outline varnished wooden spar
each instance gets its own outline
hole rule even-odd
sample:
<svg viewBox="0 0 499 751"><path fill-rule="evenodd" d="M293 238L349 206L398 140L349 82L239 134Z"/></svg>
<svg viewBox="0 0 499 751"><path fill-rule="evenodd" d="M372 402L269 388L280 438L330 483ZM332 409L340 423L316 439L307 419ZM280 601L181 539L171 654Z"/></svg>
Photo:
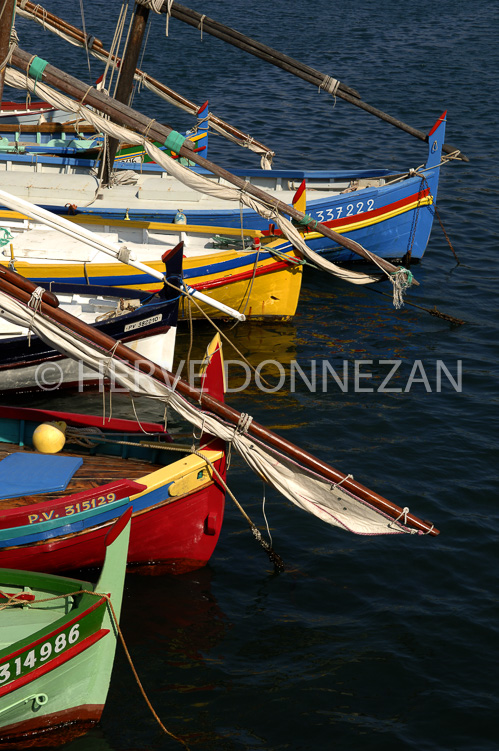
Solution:
<svg viewBox="0 0 499 751"><path fill-rule="evenodd" d="M275 65L318 87L320 87L329 76L285 54L278 51L212 19L174 1L171 6L170 15L175 18L235 46ZM360 94L354 89L339 81L337 90L346 93L355 98L360 98ZM168 13L168 2L163 2L162 13Z"/></svg>
<svg viewBox="0 0 499 751"><path fill-rule="evenodd" d="M106 94L88 86L74 77L48 63L43 70L42 80L57 87L78 101L84 99L86 104L110 116L113 121L131 128L153 140L164 142L172 130L167 125L161 125L124 104L117 102ZM263 190L194 152L194 144L186 139L179 151L180 155L185 157L214 174L219 176L258 199L299 221L304 220L305 214L268 194ZM370 262L374 259L379 266L389 273L399 270L393 264L367 251L358 243L334 231L323 224L314 225L314 230ZM12 63L24 72L28 72L34 56L17 47L13 53ZM411 284L418 284L414 277Z"/></svg>
<svg viewBox="0 0 499 751"><path fill-rule="evenodd" d="M6 281L19 287L31 296L38 287L38 285L3 266L0 266L0 274ZM56 295L48 290L44 290L42 294L42 301L55 308L59 306L59 301Z"/></svg>
<svg viewBox="0 0 499 751"><path fill-rule="evenodd" d="M3 0L0 7L0 66L7 57L9 50L10 36L15 14L16 0ZM5 66L0 71L0 106L3 99L3 94L5 71Z"/></svg>
<svg viewBox="0 0 499 751"><path fill-rule="evenodd" d="M176 2L172 4L169 10L169 2L163 2L162 13L170 13L174 18L203 31L288 72L319 87L323 86L328 76L294 59L206 16ZM428 142L428 135L396 118L363 101L357 91L339 82L335 95L389 123L422 141ZM469 159L457 149L449 144L445 144L441 147L445 153L452 153L459 152L459 158L468 163Z"/></svg>
<svg viewBox="0 0 499 751"><path fill-rule="evenodd" d="M249 427L249 433L259 440L273 447L293 460L305 466L335 484L341 482L341 486L393 519L399 519L405 514L400 507L359 483L273 432L253 421ZM74 332L75 336L91 341L106 354L113 350L113 355L127 362L138 370L152 376L161 382L173 387L174 377L158 366L110 337L96 330L59 308L55 309L41 302L41 313ZM216 399L194 388L184 381L175 379L175 388L184 396L192 399L204 409L234 425L239 423L241 413ZM30 295L0 275L0 288L13 297L25 303L29 303ZM440 532L430 523L422 520L412 514L406 513L406 525L428 534L436 535Z"/></svg>
<svg viewBox="0 0 499 751"><path fill-rule="evenodd" d="M49 28L49 24L75 40L79 44L93 50L101 57L116 61L116 57L103 47L102 41L86 33L50 12L40 5L28 1L23 6L23 10L41 21L45 28ZM142 79L146 80L170 99L176 102L178 106L189 111L194 115L203 109L204 105L199 106L140 69L136 68L134 73ZM246 142L250 136L234 126L228 123L209 111L208 120L231 137ZM268 147L255 138L251 138L252 143L263 152L273 153ZM90 125L88 131L82 126L80 132L95 132ZM27 126L23 126L23 132L32 132L27 130ZM9 130L6 126L2 126L2 130ZM48 130L40 132L53 132ZM18 125L14 126L18 131ZM21 0L17 0L19 5Z"/></svg>
<svg viewBox="0 0 499 751"><path fill-rule="evenodd" d="M129 34L125 53L120 65L116 90L115 99L120 102L129 104L133 86L135 72L150 11L142 5L136 4L134 15ZM103 155L102 164L103 183L108 185L119 143L117 139L111 138L109 142L107 155Z"/></svg>

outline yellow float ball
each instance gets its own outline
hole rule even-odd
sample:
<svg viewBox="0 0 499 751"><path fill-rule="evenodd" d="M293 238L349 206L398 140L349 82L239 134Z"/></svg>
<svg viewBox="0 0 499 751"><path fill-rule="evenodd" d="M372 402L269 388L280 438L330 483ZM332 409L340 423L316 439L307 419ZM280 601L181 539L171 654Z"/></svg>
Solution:
<svg viewBox="0 0 499 751"><path fill-rule="evenodd" d="M49 422L40 424L35 430L33 434L33 444L36 450L44 454L56 454L64 447L66 440L65 432L66 430L66 423L61 420L56 422Z"/></svg>

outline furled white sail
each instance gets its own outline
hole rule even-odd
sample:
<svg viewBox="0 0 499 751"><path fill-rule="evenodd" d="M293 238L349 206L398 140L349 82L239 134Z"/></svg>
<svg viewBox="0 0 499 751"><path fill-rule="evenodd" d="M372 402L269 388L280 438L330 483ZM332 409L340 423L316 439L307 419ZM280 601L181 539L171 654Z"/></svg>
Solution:
<svg viewBox="0 0 499 751"><path fill-rule="evenodd" d="M45 29L50 31L74 46L84 47L94 57L116 69L117 65L110 53L92 43L93 37L85 36L81 31L81 37L77 37L73 34L65 33L63 26L54 22L49 18L40 5L36 3L32 9L18 4L16 15L38 22ZM261 156L261 165L263 169L270 169L272 165L272 159L275 153L252 137L239 131L211 113L208 113L207 119L210 128L214 130L228 140ZM137 69L133 77L139 86L144 86L153 93L176 107L193 115L197 115L199 107L188 99L162 84L146 73Z"/></svg>
<svg viewBox="0 0 499 751"><path fill-rule="evenodd" d="M103 132L119 141L126 142L142 146L153 161L159 164L171 175L193 190L224 200L235 201L252 209L266 219L276 223L293 246L313 265L337 277L354 284L368 284L381 280L379 275L363 273L343 268L333 263L311 250L293 224L269 203L265 203L255 198L242 189L220 184L185 167L138 133L116 124L42 82L36 82L36 90L38 95L58 108L76 113L95 127L97 132ZM11 68L7 68L5 78L6 84L18 88L30 88L33 92L35 82L24 74Z"/></svg>
<svg viewBox="0 0 499 751"><path fill-rule="evenodd" d="M345 488L340 483L334 484L318 472L312 471L275 448L247 433L252 418L242 414L238 427L191 402L175 390L175 382L170 386L153 376L139 370L129 361L120 357L116 352L101 347L69 327L61 324L39 311L39 297L34 293L29 304L15 299L4 291L0 291L0 315L15 323L29 328L41 338L66 356L79 360L127 389L133 394L147 397L165 403L199 430L214 435L231 444L254 471L296 505L330 524L360 535L415 533L406 523L404 511L396 521Z"/></svg>

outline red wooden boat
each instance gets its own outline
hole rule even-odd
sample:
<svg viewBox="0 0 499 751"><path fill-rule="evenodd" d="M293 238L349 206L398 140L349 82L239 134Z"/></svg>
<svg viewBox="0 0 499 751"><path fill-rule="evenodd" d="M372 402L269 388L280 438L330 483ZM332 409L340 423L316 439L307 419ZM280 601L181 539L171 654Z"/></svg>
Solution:
<svg viewBox="0 0 499 751"><path fill-rule="evenodd" d="M35 409L4 407L0 409L0 566L49 572L66 571L103 564L104 538L111 525L129 507L133 508L128 560L128 569L146 573L181 573L199 568L208 562L216 546L223 521L225 490L225 455L223 441L203 436L197 452L175 453L171 462L171 440L159 424L122 420ZM221 367L221 354L217 349L217 357L213 355L204 378L205 389L220 396L219 387L223 375L213 372ZM50 454L37 451L58 448L52 441L65 443L63 450Z"/></svg>

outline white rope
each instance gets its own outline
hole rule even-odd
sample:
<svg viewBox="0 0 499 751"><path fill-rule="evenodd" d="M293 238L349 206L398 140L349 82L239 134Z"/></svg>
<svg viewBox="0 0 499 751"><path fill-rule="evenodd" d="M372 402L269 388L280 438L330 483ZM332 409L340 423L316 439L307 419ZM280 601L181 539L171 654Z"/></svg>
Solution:
<svg viewBox="0 0 499 751"><path fill-rule="evenodd" d="M142 146L148 155L171 175L194 190L219 199L241 202L267 220L275 221L285 236L301 255L314 265L330 274L355 284L365 284L381 280L379 275L367 274L342 268L324 258L310 249L297 229L284 215L279 213L276 207L270 200L258 199L243 191L248 184L247 180L241 188L220 184L183 166L141 135L102 117L89 108L83 106L44 83L38 81L37 88L39 95L59 108L75 112L92 124L95 128L118 140ZM5 80L7 84L19 88L34 89L34 82L25 75L11 68L7 68ZM366 250L371 260L379 266L376 258ZM383 268L383 273L392 278Z"/></svg>
<svg viewBox="0 0 499 751"><path fill-rule="evenodd" d="M234 448L258 475L277 489L294 504L333 525L362 535L404 533L418 530L410 530L349 490L339 487L332 491L330 480L319 472L312 470L256 437L243 434L222 418L201 410L190 401L154 377L135 368L132 364L116 356L112 362L113 376L118 384L137 395L145 396L162 404L168 401L179 416L196 426L226 442L232 442ZM66 356L81 360L95 370L99 371L99 363L109 357L109 351L39 313L32 323L33 332ZM25 304L0 291L0 310L3 317L16 324L25 326L32 313Z"/></svg>
<svg viewBox="0 0 499 751"><path fill-rule="evenodd" d="M34 320L36 315L39 311L41 306L42 301L42 297L45 291L43 287L39 286L33 291L28 304L28 308L32 310L31 319L28 326L28 347L31 343L31 326Z"/></svg>
<svg viewBox="0 0 499 751"><path fill-rule="evenodd" d="M340 83L336 78L326 75L323 80L319 86L318 91L322 89L331 94L335 96Z"/></svg>
<svg viewBox="0 0 499 751"><path fill-rule="evenodd" d="M6 56L4 60L0 64L0 72L2 72L10 62L15 49L18 44L18 36L16 31L13 26L10 33L9 44L9 48Z"/></svg>
<svg viewBox="0 0 499 751"><path fill-rule="evenodd" d="M347 474L342 480L337 483L334 483L331 487L332 490L340 486L347 480L353 480L354 478L352 474Z"/></svg>
<svg viewBox="0 0 499 751"><path fill-rule="evenodd" d="M271 547L273 544L272 537L269 526L267 518L265 511L266 495L266 487L264 481L263 483L263 487L262 510L262 514L264 518L266 526L268 536Z"/></svg>
<svg viewBox="0 0 499 751"><path fill-rule="evenodd" d="M153 11L158 14L161 14L162 4L163 6L163 0L136 0L137 3ZM173 0L169 1L170 7L173 1Z"/></svg>
<svg viewBox="0 0 499 751"><path fill-rule="evenodd" d="M105 70L100 87L105 88L105 81L109 67L116 68L116 61L112 59L111 53L105 54L92 47L94 37L87 38L84 43L54 26L49 21L45 21L35 14L25 10L20 5L16 13L24 18L38 22L50 31L74 46L86 47L92 56L105 63ZM170 89L160 87L143 71L137 71L134 75L135 80L139 82L139 90L143 86L160 98L178 108L195 116L200 107ZM248 149L262 157L262 169L271 169L274 152L253 142L248 142L246 137L238 137L230 133L223 125L219 125L210 113L208 116L211 129L231 142ZM168 0L171 4L174 0ZM167 26L168 24L168 12L167 15ZM168 90L172 92L170 96Z"/></svg>
<svg viewBox="0 0 499 751"><path fill-rule="evenodd" d="M203 22L206 16L204 13L201 17L198 27L199 30L200 28L200 39L202 42L203 38Z"/></svg>
<svg viewBox="0 0 499 751"><path fill-rule="evenodd" d="M401 518L405 527L407 524L407 516L410 512L409 508L408 507L404 507L399 515L399 516L393 521L398 522Z"/></svg>
<svg viewBox="0 0 499 751"><path fill-rule="evenodd" d="M173 3L173 0L167 0L167 7L165 15L166 15L166 25L165 32L167 38L169 35L169 23L171 15L171 11Z"/></svg>
<svg viewBox="0 0 499 751"><path fill-rule="evenodd" d="M251 425L253 421L253 417L246 413L241 413L239 420L234 430L234 434L238 433L243 435L247 434Z"/></svg>

